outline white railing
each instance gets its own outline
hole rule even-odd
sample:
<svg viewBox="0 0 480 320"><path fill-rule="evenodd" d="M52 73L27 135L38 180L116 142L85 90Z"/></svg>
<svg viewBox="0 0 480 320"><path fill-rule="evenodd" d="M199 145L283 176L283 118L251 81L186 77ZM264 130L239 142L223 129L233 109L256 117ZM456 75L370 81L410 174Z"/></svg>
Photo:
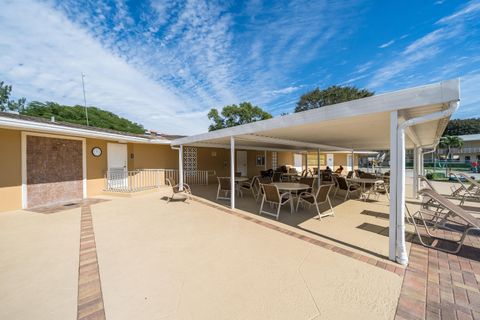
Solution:
<svg viewBox="0 0 480 320"><path fill-rule="evenodd" d="M157 188L166 184L166 179L169 178L178 183L179 179L178 169L139 169L134 171L112 170L107 171L105 175L105 191L124 192L137 192ZM215 175L215 171L201 170L194 171L184 171L184 182L193 185L208 185L209 179L209 175Z"/></svg>

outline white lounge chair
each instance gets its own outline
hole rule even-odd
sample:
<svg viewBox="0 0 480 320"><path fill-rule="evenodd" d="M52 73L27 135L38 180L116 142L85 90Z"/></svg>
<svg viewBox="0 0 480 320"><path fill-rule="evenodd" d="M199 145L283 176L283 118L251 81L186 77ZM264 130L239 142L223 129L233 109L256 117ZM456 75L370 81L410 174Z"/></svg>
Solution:
<svg viewBox="0 0 480 320"><path fill-rule="evenodd" d="M459 206L453 203L443 196L433 190L428 188L424 188L418 192L422 197L422 204L420 209L412 215L407 209L407 212L410 216L416 232L420 241L424 246L433 248L450 253L459 253L467 235L474 230L480 230L480 222L468 212ZM427 236L434 240L444 240L457 243L456 249L452 250L436 247L426 243L424 239ZM455 240L434 236L431 232L437 229L441 229L453 232L461 233L460 239ZM421 233L417 222L421 222L427 234ZM463 232L458 230L463 227Z"/></svg>

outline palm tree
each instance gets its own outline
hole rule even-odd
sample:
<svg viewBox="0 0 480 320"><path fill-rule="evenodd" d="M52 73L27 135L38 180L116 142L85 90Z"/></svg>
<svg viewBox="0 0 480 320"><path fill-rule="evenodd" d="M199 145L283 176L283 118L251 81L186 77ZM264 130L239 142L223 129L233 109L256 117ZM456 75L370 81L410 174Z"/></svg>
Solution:
<svg viewBox="0 0 480 320"><path fill-rule="evenodd" d="M452 148L462 148L464 143L462 139L460 137L456 136L445 136L441 138L440 143L440 147L443 148L447 148L448 150L447 156L446 158L450 160L451 160L452 153L451 155Z"/></svg>

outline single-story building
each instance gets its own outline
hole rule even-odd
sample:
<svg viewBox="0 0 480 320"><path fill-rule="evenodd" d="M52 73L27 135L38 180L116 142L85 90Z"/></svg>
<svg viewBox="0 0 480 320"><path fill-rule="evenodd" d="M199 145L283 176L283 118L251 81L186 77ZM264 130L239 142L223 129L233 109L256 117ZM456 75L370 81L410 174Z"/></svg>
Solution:
<svg viewBox="0 0 480 320"><path fill-rule="evenodd" d="M0 159L0 211L10 210L77 201L81 199L101 194L107 191L134 191L156 186L165 183L164 175L170 173L178 178L178 150L171 147L171 141L179 136L150 134L140 135L55 121L9 113L0 113L0 147L3 155ZM236 150L236 164L238 172L245 176L252 177L263 170L285 165L302 169L306 166L306 152L299 150L284 151L273 148L258 148L258 150ZM194 182L205 184L210 177L210 183L218 176L226 176L230 171L230 153L227 148L193 147L185 147L183 160L185 171L189 174L199 176ZM351 153L337 152L320 153L321 169L328 165L334 169L342 165L347 169L351 167ZM308 158L310 163L316 163L316 153L309 153ZM128 182L124 177L128 172Z"/></svg>

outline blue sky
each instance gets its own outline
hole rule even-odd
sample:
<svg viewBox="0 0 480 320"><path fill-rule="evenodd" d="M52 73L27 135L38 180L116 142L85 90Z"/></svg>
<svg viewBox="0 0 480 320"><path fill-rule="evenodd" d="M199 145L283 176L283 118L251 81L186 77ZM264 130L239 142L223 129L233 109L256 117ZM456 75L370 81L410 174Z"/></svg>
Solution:
<svg viewBox="0 0 480 320"><path fill-rule="evenodd" d="M466 1L263 1L121 1L69 1L1 0L0 23L0 79L13 85L15 97L25 97L29 100L52 101L68 104L82 104L81 72L86 73L87 104L101 107L163 132L189 134L206 131L209 123L206 114L210 108L249 100L275 115L292 111L300 95L316 87L323 88L334 84L364 87L379 93L458 77L462 79L462 99L457 118L480 117L480 0Z"/></svg>

